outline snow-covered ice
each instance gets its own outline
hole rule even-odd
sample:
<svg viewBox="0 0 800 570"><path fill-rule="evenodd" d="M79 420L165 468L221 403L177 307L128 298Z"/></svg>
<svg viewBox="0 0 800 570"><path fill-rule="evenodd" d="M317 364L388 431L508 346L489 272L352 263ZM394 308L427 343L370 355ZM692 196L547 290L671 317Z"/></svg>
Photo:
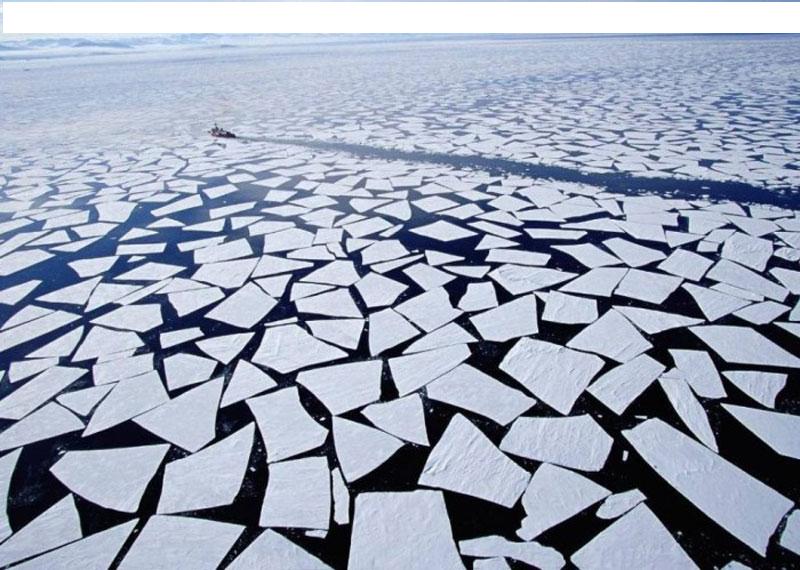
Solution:
<svg viewBox="0 0 800 570"><path fill-rule="evenodd" d="M0 313L0 564L31 568L510 568L793 567L799 554L797 398L800 325L800 142L794 37L681 37L437 38L240 37L11 38L0 38L0 130ZM212 139L203 132L211 110L239 139Z"/></svg>

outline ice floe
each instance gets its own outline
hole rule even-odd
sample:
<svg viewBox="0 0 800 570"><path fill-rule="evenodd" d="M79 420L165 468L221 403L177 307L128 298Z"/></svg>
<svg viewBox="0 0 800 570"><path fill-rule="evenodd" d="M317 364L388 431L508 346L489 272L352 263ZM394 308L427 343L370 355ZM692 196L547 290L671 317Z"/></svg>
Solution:
<svg viewBox="0 0 800 570"><path fill-rule="evenodd" d="M692 327L688 329L699 338L727 362L737 364L762 365L771 367L778 366L793 368L800 368L800 359L751 328L745 327L718 325Z"/></svg>
<svg viewBox="0 0 800 570"><path fill-rule="evenodd" d="M697 568L697 566L670 534L658 518L644 505L640 505L616 521L571 556L570 560L578 569L587 570L606 568Z"/></svg>
<svg viewBox="0 0 800 570"><path fill-rule="evenodd" d="M470 355L470 349L465 345L461 344L414 354L392 358L388 360L392 378L401 397L413 392L451 370L466 360Z"/></svg>
<svg viewBox="0 0 800 570"><path fill-rule="evenodd" d="M373 493L360 493L355 500L355 504L352 536L348 564L352 570L380 568L400 570L410 568L433 566L440 569L465 569L454 542L443 495L440 491L417 490L412 492Z"/></svg>
<svg viewBox="0 0 800 570"><path fill-rule="evenodd" d="M95 410L84 432L85 437L111 428L148 411L168 401L169 397L157 372L153 371L144 374L119 381Z"/></svg>
<svg viewBox="0 0 800 570"><path fill-rule="evenodd" d="M588 414L561 418L537 417L521 417L516 420L500 444L500 450L513 455L584 471L600 471L605 463L613 444L613 439Z"/></svg>
<svg viewBox="0 0 800 570"><path fill-rule="evenodd" d="M487 417L501 425L506 425L526 411L535 404L535 400L493 378L468 364L462 364L426 386L426 393L428 398L446 403Z"/></svg>
<svg viewBox="0 0 800 570"><path fill-rule="evenodd" d="M367 406L361 413L374 425L380 429L403 440L425 446L429 444L422 401L418 394L411 395L386 402L378 403Z"/></svg>
<svg viewBox="0 0 800 570"><path fill-rule="evenodd" d="M45 405L6 429L0 435L0 451L16 448L40 441L83 429L85 424L74 414L54 401Z"/></svg>
<svg viewBox="0 0 800 570"><path fill-rule="evenodd" d="M256 363L275 370L281 373L288 373L304 367L336 360L348 356L345 352L315 338L297 325L287 324L266 330L252 360Z"/></svg>
<svg viewBox="0 0 800 570"><path fill-rule="evenodd" d="M196 451L214 439L216 432L216 416L223 385L222 377L207 382L191 389L134 418L135 422L145 429L155 434L166 441L192 452Z"/></svg>
<svg viewBox="0 0 800 570"><path fill-rule="evenodd" d="M545 570L560 570L565 564L564 558L558 551L551 547L544 546L534 541L519 542L510 540L496 535L463 540L459 541L459 549L463 555L479 558L487 558L502 557L520 561L528 565Z"/></svg>
<svg viewBox="0 0 800 570"><path fill-rule="evenodd" d="M537 311L536 299L534 295L527 295L514 300L471 317L470 321L485 341L503 342L524 336L533 335L538 332Z"/></svg>
<svg viewBox="0 0 800 570"><path fill-rule="evenodd" d="M206 318L212 319L245 329L250 329L267 315L277 303L274 299L266 294L263 290L253 283L247 283L217 306L213 310L206 314Z"/></svg>
<svg viewBox="0 0 800 570"><path fill-rule="evenodd" d="M15 567L31 570L44 567L48 568L57 567L66 570L78 570L83 569L100 570L111 567L116 558L133 531L138 520L132 520L93 534L25 562Z"/></svg>
<svg viewBox="0 0 800 570"><path fill-rule="evenodd" d="M323 457L309 457L302 459L288 460L270 465L268 482L259 521L259 526L266 527L318 529L324 530L328 528L331 510L331 492L330 475L327 460ZM298 497L302 497L302 501L297 501Z"/></svg>
<svg viewBox="0 0 800 570"><path fill-rule="evenodd" d="M419 479L421 485L443 489L472 496L511 508L518 500L530 478L530 474L500 451L479 429L463 416L459 414L453 417L446 429L431 451Z"/></svg>
<svg viewBox="0 0 800 570"><path fill-rule="evenodd" d="M268 374L246 360L240 359L237 363L232 375L225 389L221 402L220 407L225 407L247 399L260 393L273 388L278 385Z"/></svg>
<svg viewBox="0 0 800 570"><path fill-rule="evenodd" d="M568 414L577 400L603 365L602 359L555 344L527 338L519 340L505 356L499 367L504 372L508 374L530 391L536 397L563 414Z"/></svg>
<svg viewBox="0 0 800 570"><path fill-rule="evenodd" d="M641 393L648 388L653 381L661 375L666 368L657 361L646 355L641 355L610 370L601 376L586 389L589 393L618 415L622 414Z"/></svg>
<svg viewBox="0 0 800 570"><path fill-rule="evenodd" d="M613 519L621 516L646 500L646 496L642 492L637 489L626 491L608 496L599 507L596 512L597 517L605 519Z"/></svg>
<svg viewBox="0 0 800 570"><path fill-rule="evenodd" d="M341 364L301 371L297 376L297 383L304 386L320 400L329 410L333 414L339 414L372 403L380 398L383 363L380 359L371 361L357 362Z"/></svg>
<svg viewBox="0 0 800 570"><path fill-rule="evenodd" d="M187 457L170 462L165 466L164 477L157 512L161 514L167 514L191 511L231 504L240 490L250 456L255 430L254 424L251 423L223 439Z"/></svg>
<svg viewBox="0 0 800 570"><path fill-rule="evenodd" d="M567 324L581 324L594 322L598 317L597 302L593 299L589 299L573 295L569 295L556 291L551 291L547 293L544 310L542 316L542 320L552 322Z"/></svg>
<svg viewBox="0 0 800 570"><path fill-rule="evenodd" d="M567 343L568 347L575 349L599 354L620 362L626 362L653 347L617 310L611 309L602 315L599 319L582 330Z"/></svg>
<svg viewBox="0 0 800 570"><path fill-rule="evenodd" d="M610 495L610 491L579 474L555 465L543 463L534 473L522 497L522 504L527 514L516 534L524 540L529 541L548 529L566 520Z"/></svg>
<svg viewBox="0 0 800 570"><path fill-rule="evenodd" d="M47 551L82 538L80 518L72 495L67 495L49 508L15 533L0 545L0 564L5 566Z"/></svg>
<svg viewBox="0 0 800 570"><path fill-rule="evenodd" d="M768 541L785 515L793 505L791 501L726 460L658 419L651 419L622 434L642 457L667 483L684 496L713 521L762 556L766 554ZM738 497L737 501L730 501L731 496Z"/></svg>
<svg viewBox="0 0 800 570"><path fill-rule="evenodd" d="M290 569L325 570L331 568L320 560L277 532L267 529L260 534L242 553L238 555L228 567L232 570L244 570L261 567L266 568L270 567Z"/></svg>
<svg viewBox="0 0 800 570"><path fill-rule="evenodd" d="M683 422L699 441L714 451L718 451L715 437L703 406L697 399L689 385L680 374L668 373L659 377L659 383L673 408Z"/></svg>
<svg viewBox="0 0 800 570"><path fill-rule="evenodd" d="M166 455L170 445L151 445L137 447L71 451L62 456L50 470L57 479L75 494L103 507L123 512L133 513L138 510L144 492Z"/></svg>
<svg viewBox="0 0 800 570"><path fill-rule="evenodd" d="M797 431L800 426L800 416L729 404L722 404L723 408L745 427L776 452L784 456L796 459L800 458L800 443L796 437Z"/></svg>
<svg viewBox="0 0 800 570"><path fill-rule="evenodd" d="M367 426L359 423L337 417L332 420L334 446L344 479L350 483L359 479L372 472L389 459L396 451L402 447L403 442L385 432Z"/></svg>
<svg viewBox="0 0 800 570"><path fill-rule="evenodd" d="M774 408L775 404L776 398L786 384L787 376L786 374L744 370L723 371L723 374L730 382L758 403L770 408Z"/></svg>
<svg viewBox="0 0 800 570"><path fill-rule="evenodd" d="M197 518L163 515L151 516L121 563L119 568L132 569L145 567L164 570L186 564L194 568L211 569L217 567L245 528L239 525Z"/></svg>
<svg viewBox="0 0 800 570"><path fill-rule="evenodd" d="M305 410L301 404L297 387L286 388L247 400L247 404L255 417L261 436L264 441L269 462L281 461L321 446L327 437L328 431L314 420Z"/></svg>

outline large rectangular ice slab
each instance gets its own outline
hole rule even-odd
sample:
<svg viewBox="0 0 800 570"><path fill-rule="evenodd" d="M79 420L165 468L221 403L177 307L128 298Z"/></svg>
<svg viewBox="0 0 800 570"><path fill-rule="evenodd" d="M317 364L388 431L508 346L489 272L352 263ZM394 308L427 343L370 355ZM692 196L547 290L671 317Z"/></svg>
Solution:
<svg viewBox="0 0 800 570"><path fill-rule="evenodd" d="M623 433L625 437L648 464L667 482L712 520L759 554L765 556L768 543L784 516L793 506L792 501L759 481L699 443L657 418L652 418Z"/></svg>
<svg viewBox="0 0 800 570"><path fill-rule="evenodd" d="M413 492L397 493L361 493L356 498L353 526L348 565L348 570L405 570L415 568L434 568L438 570L465 569L456 549L442 492L417 490Z"/></svg>

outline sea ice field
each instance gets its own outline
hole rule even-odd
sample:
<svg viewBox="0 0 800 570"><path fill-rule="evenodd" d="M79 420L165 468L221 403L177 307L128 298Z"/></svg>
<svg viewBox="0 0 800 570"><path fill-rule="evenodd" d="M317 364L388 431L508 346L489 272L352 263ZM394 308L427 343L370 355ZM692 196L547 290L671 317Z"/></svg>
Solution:
<svg viewBox="0 0 800 570"><path fill-rule="evenodd" d="M35 569L503 569L800 569L800 113L800 38L764 36L674 37L294 37L150 36L110 38L0 38L0 567ZM214 139L206 132L215 122L237 134L236 139Z"/></svg>

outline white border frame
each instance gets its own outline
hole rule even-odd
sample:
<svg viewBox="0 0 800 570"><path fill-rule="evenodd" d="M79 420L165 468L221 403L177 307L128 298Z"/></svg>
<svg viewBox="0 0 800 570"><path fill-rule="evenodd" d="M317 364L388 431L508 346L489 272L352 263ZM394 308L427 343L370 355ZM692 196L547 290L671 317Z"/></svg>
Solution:
<svg viewBox="0 0 800 570"><path fill-rule="evenodd" d="M625 34L654 33L787 33L800 32L800 2L412 2L246 2L203 1L197 2L127 1L51 2L8 0L3 5L3 33L65 34L132 33L602 33Z"/></svg>

